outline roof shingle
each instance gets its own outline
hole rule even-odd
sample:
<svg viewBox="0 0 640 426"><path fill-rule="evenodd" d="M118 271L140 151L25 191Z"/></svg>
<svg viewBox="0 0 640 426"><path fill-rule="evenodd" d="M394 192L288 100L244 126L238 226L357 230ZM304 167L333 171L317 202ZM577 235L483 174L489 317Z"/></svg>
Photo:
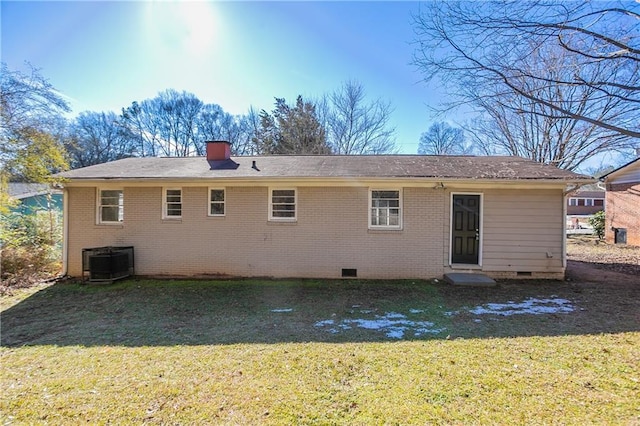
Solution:
<svg viewBox="0 0 640 426"><path fill-rule="evenodd" d="M314 156L283 156L261 156L233 157L229 160L220 162L208 161L203 157L182 157L160 158L156 157L130 158L64 172L59 175L71 180L116 179L204 179L221 178L228 179L309 178L419 178L481 180L548 180L581 181L592 179L586 176L519 157L507 156L434 156L412 155Z"/></svg>

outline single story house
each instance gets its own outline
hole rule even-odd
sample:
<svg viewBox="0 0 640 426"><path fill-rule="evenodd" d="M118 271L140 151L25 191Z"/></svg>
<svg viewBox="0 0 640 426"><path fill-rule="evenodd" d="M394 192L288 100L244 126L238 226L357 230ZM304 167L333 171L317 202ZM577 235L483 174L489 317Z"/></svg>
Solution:
<svg viewBox="0 0 640 426"><path fill-rule="evenodd" d="M228 142L207 142L207 157L157 158L129 158L61 173L65 180L65 269L70 276L82 276L82 249L100 246L134 246L137 275L212 275L335 278L434 278L450 272L481 272L491 277L563 278L565 270L565 224L567 187L593 182L592 178L518 157L435 156L407 155L351 156L312 155L231 157Z"/></svg>
<svg viewBox="0 0 640 426"><path fill-rule="evenodd" d="M47 211L52 210L61 212L63 204L63 194L61 190L53 188L47 184L28 183L16 182L9 182L8 187L8 195L18 200L19 204L11 209L12 211L19 212L23 214L30 214L39 211Z"/></svg>
<svg viewBox="0 0 640 426"><path fill-rule="evenodd" d="M601 211L605 211L605 191L598 188L594 185L587 185L570 194L567 201L567 214L577 216L589 216Z"/></svg>
<svg viewBox="0 0 640 426"><path fill-rule="evenodd" d="M595 184L590 184L579 187L567 197L567 229L574 230L587 229L591 232L589 220L595 213L605 210L605 191Z"/></svg>
<svg viewBox="0 0 640 426"><path fill-rule="evenodd" d="M640 157L600 177L606 188L606 203L607 207L605 219L605 240L609 243L619 243L640 246Z"/></svg>

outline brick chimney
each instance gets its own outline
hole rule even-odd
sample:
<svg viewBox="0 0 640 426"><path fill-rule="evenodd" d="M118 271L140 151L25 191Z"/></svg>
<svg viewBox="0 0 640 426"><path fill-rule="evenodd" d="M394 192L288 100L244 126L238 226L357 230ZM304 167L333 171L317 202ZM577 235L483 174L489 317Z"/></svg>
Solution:
<svg viewBox="0 0 640 426"><path fill-rule="evenodd" d="M224 161L230 159L231 149L231 144L227 141L206 141L206 156L208 161Z"/></svg>

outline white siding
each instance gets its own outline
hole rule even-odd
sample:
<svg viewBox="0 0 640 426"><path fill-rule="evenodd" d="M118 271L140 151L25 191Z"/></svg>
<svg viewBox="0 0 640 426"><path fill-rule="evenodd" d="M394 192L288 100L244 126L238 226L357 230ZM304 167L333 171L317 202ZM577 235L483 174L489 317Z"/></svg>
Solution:
<svg viewBox="0 0 640 426"><path fill-rule="evenodd" d="M563 272L563 247L564 219L562 214L564 198L561 190L489 190L485 192L484 203L483 271L540 272Z"/></svg>

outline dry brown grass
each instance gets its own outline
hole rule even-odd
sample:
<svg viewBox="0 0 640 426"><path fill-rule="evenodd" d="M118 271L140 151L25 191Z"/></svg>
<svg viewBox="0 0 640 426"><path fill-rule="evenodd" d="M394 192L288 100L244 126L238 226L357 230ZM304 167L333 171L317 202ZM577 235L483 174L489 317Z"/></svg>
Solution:
<svg viewBox="0 0 640 426"><path fill-rule="evenodd" d="M603 241L599 241L593 236L576 235L570 236L567 240L567 255L569 260L579 262L588 263L597 268L623 273L635 276L640 276L640 247L634 246L608 244Z"/></svg>

